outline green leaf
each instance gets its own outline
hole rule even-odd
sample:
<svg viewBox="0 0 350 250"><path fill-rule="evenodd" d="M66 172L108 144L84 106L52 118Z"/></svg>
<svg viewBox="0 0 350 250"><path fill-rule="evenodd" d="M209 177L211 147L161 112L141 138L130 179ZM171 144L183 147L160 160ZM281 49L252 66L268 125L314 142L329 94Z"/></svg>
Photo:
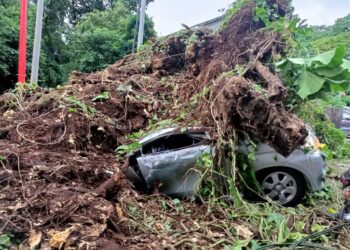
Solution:
<svg viewBox="0 0 350 250"><path fill-rule="evenodd" d="M274 222L279 225L280 224L283 222L284 218L284 216L278 213L271 213L268 217L268 222Z"/></svg>
<svg viewBox="0 0 350 250"><path fill-rule="evenodd" d="M256 250L262 247L261 246L256 240L252 240L251 239L249 248L252 250Z"/></svg>
<svg viewBox="0 0 350 250"><path fill-rule="evenodd" d="M11 237L10 239L9 235L5 234L1 235L0 236L0 248L3 247L10 247L11 245Z"/></svg>
<svg viewBox="0 0 350 250"><path fill-rule="evenodd" d="M109 99L109 92L102 92L102 93L96 96L91 100L93 101L101 100L105 100Z"/></svg>
<svg viewBox="0 0 350 250"><path fill-rule="evenodd" d="M341 66L341 67L350 71L350 61L348 60L344 60L342 65Z"/></svg>
<svg viewBox="0 0 350 250"><path fill-rule="evenodd" d="M339 81L343 81L350 80L350 70L346 70L348 69L345 70L341 73L335 76L331 77L332 80Z"/></svg>
<svg viewBox="0 0 350 250"><path fill-rule="evenodd" d="M302 58L288 58L287 60L294 64L300 65L304 65L306 64L306 60Z"/></svg>
<svg viewBox="0 0 350 250"><path fill-rule="evenodd" d="M78 109L76 108L70 108L69 107L68 112L73 113L77 113L78 111Z"/></svg>
<svg viewBox="0 0 350 250"><path fill-rule="evenodd" d="M141 144L139 142L136 142L132 143L128 145L122 145L120 146L115 150L117 154L122 155L123 155L133 152L137 150L141 147Z"/></svg>
<svg viewBox="0 0 350 250"><path fill-rule="evenodd" d="M135 214L137 210L137 208L135 206L131 205L130 206L129 204L128 209L132 214Z"/></svg>
<svg viewBox="0 0 350 250"><path fill-rule="evenodd" d="M249 244L251 240L249 239L245 239L247 240L238 240L236 241L234 246L225 246L224 250L241 250L249 245Z"/></svg>
<svg viewBox="0 0 350 250"><path fill-rule="evenodd" d="M308 61L309 66L310 66L314 63L321 64L325 66L334 67L340 66L343 62L343 59L346 53L346 49L345 46L340 46L335 49L330 51L325 52L316 56L312 58Z"/></svg>
<svg viewBox="0 0 350 250"><path fill-rule="evenodd" d="M156 124L157 126L157 127L161 128L169 126L174 124L174 121L171 119L167 119L160 121Z"/></svg>
<svg viewBox="0 0 350 250"><path fill-rule="evenodd" d="M321 76L332 77L334 77L342 73L346 69L340 66L335 68L324 67L316 68L316 73Z"/></svg>
<svg viewBox="0 0 350 250"><path fill-rule="evenodd" d="M300 87L300 88L297 94L303 99L304 99L310 95L314 94L320 90L323 86L326 80L325 79L307 71L303 71L303 73L297 78L296 82Z"/></svg>
<svg viewBox="0 0 350 250"><path fill-rule="evenodd" d="M181 128L180 132L182 133L186 133L188 131L188 127L184 127L182 128Z"/></svg>
<svg viewBox="0 0 350 250"><path fill-rule="evenodd" d="M278 243L284 243L289 236L290 231L289 231L287 223L287 222L286 218L280 225L279 227L278 236Z"/></svg>
<svg viewBox="0 0 350 250"><path fill-rule="evenodd" d="M303 231L305 229L306 223L302 221L297 221L295 225L295 229L299 232Z"/></svg>
<svg viewBox="0 0 350 250"><path fill-rule="evenodd" d="M172 202L174 205L178 205L182 202L178 199L173 199Z"/></svg>
<svg viewBox="0 0 350 250"><path fill-rule="evenodd" d="M306 65L306 60L302 58L288 58L286 59L281 61L277 63L276 64L276 68L284 72L288 71L292 65L296 66L294 65L298 66L302 66Z"/></svg>
<svg viewBox="0 0 350 250"><path fill-rule="evenodd" d="M288 63L288 59L285 59L281 61L276 63L276 65L275 63L276 67L280 68L284 66L284 65Z"/></svg>
<svg viewBox="0 0 350 250"><path fill-rule="evenodd" d="M316 232L320 232L326 229L327 227L323 225L318 224L314 224L311 226L311 230L314 234Z"/></svg>
<svg viewBox="0 0 350 250"><path fill-rule="evenodd" d="M344 82L340 83L330 82L330 87L333 92L338 93L338 92L347 91L349 88L350 82Z"/></svg>
<svg viewBox="0 0 350 250"><path fill-rule="evenodd" d="M295 240L299 240L307 236L308 235L303 233L297 232L293 232L292 234L291 232L288 238L291 239Z"/></svg>

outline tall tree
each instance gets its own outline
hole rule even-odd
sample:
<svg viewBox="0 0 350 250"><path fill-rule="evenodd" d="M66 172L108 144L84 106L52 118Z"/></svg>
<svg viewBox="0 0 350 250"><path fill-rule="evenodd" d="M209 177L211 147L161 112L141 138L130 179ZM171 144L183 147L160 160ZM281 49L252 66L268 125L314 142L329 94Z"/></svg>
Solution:
<svg viewBox="0 0 350 250"><path fill-rule="evenodd" d="M342 18L337 19L334 25L326 26L325 25L319 26L312 26L313 30L311 38L311 42L310 47L313 53L315 54L333 49L341 45L347 46L347 57L350 58L350 13L348 15Z"/></svg>
<svg viewBox="0 0 350 250"><path fill-rule="evenodd" d="M39 75L39 85L53 86L64 83L67 79L70 70L75 69L90 71L102 68L118 59L131 51L136 17L137 0L45 0L45 7L43 25L43 33ZM0 0L0 79L1 83L0 91L13 87L16 82L17 76L18 48L19 16L20 0ZM37 0L29 0L28 9L28 59L27 68L29 76L34 30L36 5ZM151 19L147 18L146 27L146 39L155 35Z"/></svg>
<svg viewBox="0 0 350 250"><path fill-rule="evenodd" d="M70 65L71 69L75 69L87 72L89 72L101 69L130 53L132 49L136 17L122 1L114 3L113 7L103 11L95 11L86 15L74 28L69 43L69 48L70 56L72 60ZM145 40L155 35L153 28L153 21L148 17L146 21Z"/></svg>
<svg viewBox="0 0 350 250"><path fill-rule="evenodd" d="M129 10L137 12L137 9L140 2L140 0L114 0L114 2L121 1L122 1ZM154 2L154 0L147 0L146 3L147 5L152 2Z"/></svg>
<svg viewBox="0 0 350 250"><path fill-rule="evenodd" d="M329 36L338 35L341 33L346 32L350 32L350 14L347 15L347 16L340 18L336 20L334 25L326 26L327 25L316 26L312 26L314 32L312 35L312 39L318 39L322 37Z"/></svg>
<svg viewBox="0 0 350 250"><path fill-rule="evenodd" d="M137 12L138 4L141 0L69 0L70 4L70 7L67 13L67 20L68 18L70 24L75 25L79 22L84 15L89 13L95 10L104 11L116 5L121 3L130 11ZM147 4L154 1L155 0L147 0Z"/></svg>
<svg viewBox="0 0 350 250"><path fill-rule="evenodd" d="M95 10L104 11L111 7L114 1L115 0L70 0L70 8L68 14L68 18L69 22L73 25L76 25L82 17L86 14L91 12Z"/></svg>
<svg viewBox="0 0 350 250"><path fill-rule="evenodd" d="M19 33L19 11L20 7L19 0L13 0L9 1L5 0L1 0L0 11L0 80L1 83L0 88L1 92L9 88L13 87L17 80L18 53ZM27 41L28 45L27 48L28 58L31 58L32 44L33 35L34 31L34 7L29 3L28 10L28 26ZM29 72L30 64L28 61L27 68L27 72Z"/></svg>
<svg viewBox="0 0 350 250"><path fill-rule="evenodd" d="M63 83L67 78L67 74L64 69L64 65L69 62L69 58L67 54L67 45L65 39L70 32L70 28L66 21L66 17L70 6L70 0L62 0L58 1L54 0L45 0L45 7L43 23L43 34L42 49L41 53L42 57L40 64L40 79L42 84L52 86Z"/></svg>

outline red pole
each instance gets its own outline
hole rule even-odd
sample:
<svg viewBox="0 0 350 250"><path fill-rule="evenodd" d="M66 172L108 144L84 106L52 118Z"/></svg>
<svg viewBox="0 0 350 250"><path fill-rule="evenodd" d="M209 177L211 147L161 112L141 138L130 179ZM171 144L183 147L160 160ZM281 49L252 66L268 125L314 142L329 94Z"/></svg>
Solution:
<svg viewBox="0 0 350 250"><path fill-rule="evenodd" d="M27 26L27 0L21 0L20 9L20 26L19 47L19 53L18 74L18 82L23 83L25 83L26 79L26 46Z"/></svg>

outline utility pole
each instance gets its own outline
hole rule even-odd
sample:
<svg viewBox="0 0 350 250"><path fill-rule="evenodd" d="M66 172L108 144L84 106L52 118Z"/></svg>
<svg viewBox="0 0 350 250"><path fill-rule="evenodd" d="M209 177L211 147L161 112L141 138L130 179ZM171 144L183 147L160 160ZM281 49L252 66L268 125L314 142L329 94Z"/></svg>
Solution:
<svg viewBox="0 0 350 250"><path fill-rule="evenodd" d="M31 83L38 83L39 62L40 58L41 41L42 37L42 28L43 16L44 4L44 0L38 0L37 3L36 21L35 28L34 46L33 49L32 65L31 72Z"/></svg>
<svg viewBox="0 0 350 250"><path fill-rule="evenodd" d="M140 15L140 0L136 0L137 4L137 12L135 28L134 33L133 41L132 54L136 53L135 52L136 42L138 41L136 41L138 34L139 23Z"/></svg>
<svg viewBox="0 0 350 250"><path fill-rule="evenodd" d="M141 0L140 20L139 27L138 37L138 41L137 48L141 48L139 47L143 44L144 32L145 18L146 4L146 0Z"/></svg>
<svg viewBox="0 0 350 250"><path fill-rule="evenodd" d="M21 0L20 5L20 24L19 45L19 52L18 73L18 82L21 83L25 83L26 79L26 46L27 26L27 0Z"/></svg>

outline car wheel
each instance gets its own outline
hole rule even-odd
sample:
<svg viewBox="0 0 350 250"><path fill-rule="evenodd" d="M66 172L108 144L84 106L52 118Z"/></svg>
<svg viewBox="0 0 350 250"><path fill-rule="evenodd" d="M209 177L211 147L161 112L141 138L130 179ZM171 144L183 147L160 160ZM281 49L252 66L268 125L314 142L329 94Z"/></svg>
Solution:
<svg viewBox="0 0 350 250"><path fill-rule="evenodd" d="M257 178L262 187L264 192L271 200L284 206L293 206L298 204L304 196L306 192L306 182L304 176L299 172L295 170L286 168L272 168L270 169L264 170L257 173Z"/></svg>

